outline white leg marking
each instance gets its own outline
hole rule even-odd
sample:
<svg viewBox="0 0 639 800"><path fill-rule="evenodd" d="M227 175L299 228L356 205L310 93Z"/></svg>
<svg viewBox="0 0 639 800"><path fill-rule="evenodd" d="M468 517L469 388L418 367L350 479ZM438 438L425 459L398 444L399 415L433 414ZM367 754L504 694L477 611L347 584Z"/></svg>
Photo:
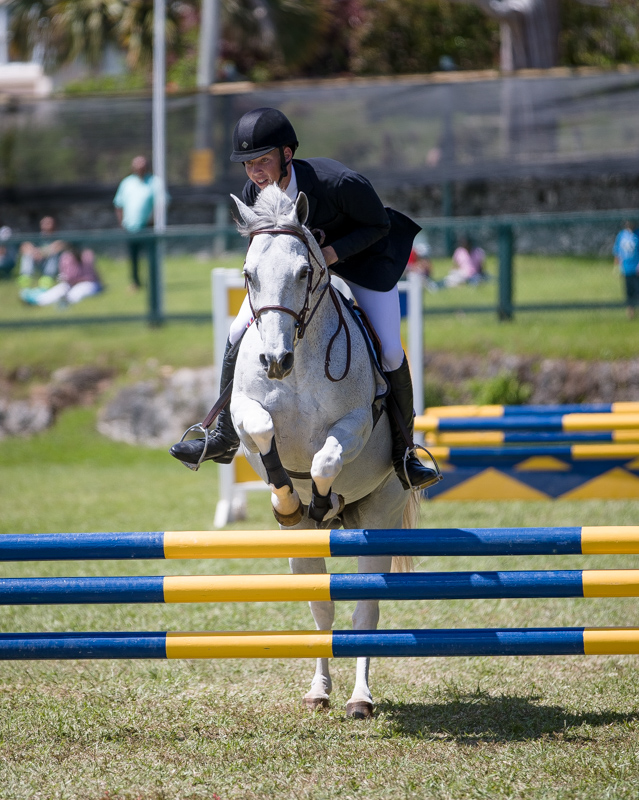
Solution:
<svg viewBox="0 0 639 800"><path fill-rule="evenodd" d="M319 657L316 661L316 668L309 692L303 698L305 705L310 708L328 705L332 684L329 671L329 659ZM333 602L311 601L309 604L317 630L330 630L333 625L335 612ZM310 558L304 559L292 558L288 560L293 574L326 574L326 566L324 558Z"/></svg>
<svg viewBox="0 0 639 800"><path fill-rule="evenodd" d="M347 705L363 703L369 705L372 712L373 699L369 687L369 676L370 658L360 656L357 660L355 686L351 697ZM376 630L379 620L379 601L359 601L352 616L354 630ZM383 557L362 557L358 559L358 573L389 572L391 567L391 557L381 556Z"/></svg>

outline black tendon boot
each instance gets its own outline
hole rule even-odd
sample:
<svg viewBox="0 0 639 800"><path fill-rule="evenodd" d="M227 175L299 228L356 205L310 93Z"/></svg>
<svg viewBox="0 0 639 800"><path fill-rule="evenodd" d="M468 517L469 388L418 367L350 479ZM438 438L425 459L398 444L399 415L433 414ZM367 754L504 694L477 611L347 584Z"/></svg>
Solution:
<svg viewBox="0 0 639 800"><path fill-rule="evenodd" d="M424 489L440 481L440 473L421 464L414 451L412 441L414 425L414 414L412 382L408 363L405 355L402 364L397 370L384 373L389 380L391 392L389 399L389 407L395 402L396 410L400 415L405 427L404 431L393 412L393 408L389 408L389 419L392 436L392 460L395 471L405 489ZM408 435L410 442L405 441Z"/></svg>
<svg viewBox="0 0 639 800"><path fill-rule="evenodd" d="M202 461L213 460L219 463L226 464L231 462L239 446L240 442L233 425L228 403L218 415L216 428L209 436L207 449ZM169 451L172 456L185 463L197 465L204 449L205 443L204 437L180 442L172 446ZM220 377L220 395L233 380L238 351L241 339L233 345L227 341Z"/></svg>

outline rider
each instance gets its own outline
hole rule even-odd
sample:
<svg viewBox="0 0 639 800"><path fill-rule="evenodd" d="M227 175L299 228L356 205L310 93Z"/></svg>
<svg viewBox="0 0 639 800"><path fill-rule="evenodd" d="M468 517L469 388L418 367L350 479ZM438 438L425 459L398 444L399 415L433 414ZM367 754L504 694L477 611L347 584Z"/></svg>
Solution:
<svg viewBox="0 0 639 800"><path fill-rule="evenodd" d="M260 191L270 184L277 183L293 202L303 190L309 201L308 228L320 230L322 250L327 265L348 284L357 303L368 316L382 343L382 365L405 426L404 433L392 414L388 414L393 438L392 459L396 473L405 488L424 488L438 481L437 472L422 465L411 449L407 456L406 431L412 439L414 410L411 376L400 338L400 310L397 283L405 268L418 226L399 212L385 208L368 180L340 163L327 158L293 159L298 143L293 126L283 113L273 108L259 108L244 114L234 129L231 161L243 163L249 179L243 189L242 200L249 206L254 205ZM211 434L204 459L229 464L240 444L227 405L219 415L216 429ZM230 330L221 375L221 392L232 380L241 337L253 320L247 296ZM175 444L169 452L181 461L197 464L204 447L204 439L194 439Z"/></svg>

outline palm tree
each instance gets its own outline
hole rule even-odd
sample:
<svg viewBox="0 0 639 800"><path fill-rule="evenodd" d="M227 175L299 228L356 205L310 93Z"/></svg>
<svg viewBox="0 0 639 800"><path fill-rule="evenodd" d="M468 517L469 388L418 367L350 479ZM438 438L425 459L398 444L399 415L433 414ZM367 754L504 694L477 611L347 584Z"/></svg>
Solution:
<svg viewBox="0 0 639 800"><path fill-rule="evenodd" d="M48 14L50 4L49 0L10 0L7 6L9 13L11 37L11 50L13 55L24 60L31 59L35 50L39 48L49 55L47 46L50 38L50 21Z"/></svg>
<svg viewBox="0 0 639 800"><path fill-rule="evenodd" d="M118 0L122 7L122 11L116 26L118 41L127 53L127 64L132 68L147 66L152 63L153 47L153 0ZM180 20L181 10L185 3L180 0L169 0L166 4L166 18L165 31L167 52L169 53L179 47L180 33Z"/></svg>
<svg viewBox="0 0 639 800"><path fill-rule="evenodd" d="M54 0L49 7L47 15L51 21L53 39L58 45L58 57L61 62L72 61L79 57L83 58L92 68L98 67L102 60L105 49L109 43L117 44L116 26L123 13L123 2L119 0Z"/></svg>
<svg viewBox="0 0 639 800"><path fill-rule="evenodd" d="M16 54L23 58L30 58L35 48L44 49L46 61L51 64L67 63L81 56L93 68L99 64L108 44L113 43L125 50L129 67L148 66L152 60L153 26L153 0L9 0L10 22ZM167 0L166 40L168 53L179 44L180 10L187 4L184 0Z"/></svg>

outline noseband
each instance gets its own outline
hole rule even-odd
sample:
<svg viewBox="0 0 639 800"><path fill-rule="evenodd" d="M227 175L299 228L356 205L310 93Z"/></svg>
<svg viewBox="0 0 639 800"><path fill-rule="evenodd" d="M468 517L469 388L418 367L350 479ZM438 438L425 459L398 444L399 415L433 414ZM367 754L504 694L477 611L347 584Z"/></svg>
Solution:
<svg viewBox="0 0 639 800"><path fill-rule="evenodd" d="M309 255L309 267L304 302L302 308L299 313L287 307L279 305L267 305L254 309L247 277L245 275L245 286L253 319L256 323L263 313L270 310L283 312L293 317L296 322L296 330L295 343L303 338L310 322L328 290L338 315L339 320L338 327L328 344L325 359L325 375L331 382L339 382L347 376L350 369L351 355L351 345L350 332L344 319L341 303L331 283L327 268L313 255L311 247L305 234L290 228L258 230L250 234L250 242L256 236L261 234L276 235L290 235L295 237L305 244ZM342 327L345 332L347 346L345 370L339 378L334 378L330 373L330 355L334 343ZM317 290L324 276L328 277L327 281L311 310L311 298ZM317 281L313 287L314 269L310 259L315 260L319 269L319 275Z"/></svg>

